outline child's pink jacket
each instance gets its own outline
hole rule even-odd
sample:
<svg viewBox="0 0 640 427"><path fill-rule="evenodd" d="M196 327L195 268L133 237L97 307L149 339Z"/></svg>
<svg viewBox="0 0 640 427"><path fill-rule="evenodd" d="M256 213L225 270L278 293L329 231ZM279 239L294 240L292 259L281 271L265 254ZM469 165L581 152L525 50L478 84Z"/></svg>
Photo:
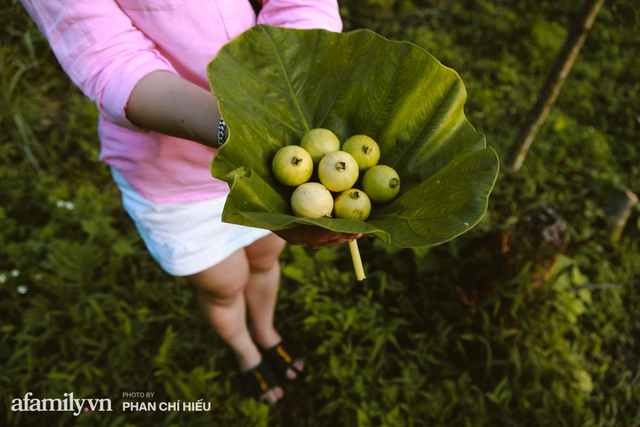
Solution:
<svg viewBox="0 0 640 427"><path fill-rule="evenodd" d="M333 31L343 30L336 0L263 0L263 7L257 19L248 0L22 0L26 9L48 39L57 58L74 83L98 106L100 112L99 131L102 146L100 159L120 171L125 178L141 195L154 202L173 202L205 199L228 193L228 184L211 178L208 167L216 151L197 143L138 129L125 118L125 108L133 88L142 77L155 70L171 71L209 91L206 67L223 44L257 23L299 28L323 28Z"/></svg>

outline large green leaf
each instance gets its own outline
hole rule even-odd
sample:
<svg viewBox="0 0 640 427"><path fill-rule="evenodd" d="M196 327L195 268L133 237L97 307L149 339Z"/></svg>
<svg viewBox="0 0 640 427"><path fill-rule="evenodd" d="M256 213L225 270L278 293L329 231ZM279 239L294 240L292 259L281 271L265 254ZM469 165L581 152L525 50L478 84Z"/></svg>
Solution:
<svg viewBox="0 0 640 427"><path fill-rule="evenodd" d="M390 41L368 30L338 33L321 30L299 30L259 25L247 31L223 47L208 67L209 82L230 131L229 139L218 151L211 165L212 176L231 183L231 191L222 218L227 222L275 230L306 224L312 224L337 231L372 234L388 243L403 247L431 246L451 239L473 227L486 212L488 198L498 174L499 162L496 153L486 146L484 136L476 132L464 116L465 88L456 72L444 66L426 51L411 43ZM270 164L275 152L284 145L298 144L305 132L318 126L330 129L343 141L353 134L368 134L380 144L382 162L398 170L402 182L400 195L390 203L375 207L367 221L298 218L292 215L288 204L292 189L278 183L271 171Z"/></svg>

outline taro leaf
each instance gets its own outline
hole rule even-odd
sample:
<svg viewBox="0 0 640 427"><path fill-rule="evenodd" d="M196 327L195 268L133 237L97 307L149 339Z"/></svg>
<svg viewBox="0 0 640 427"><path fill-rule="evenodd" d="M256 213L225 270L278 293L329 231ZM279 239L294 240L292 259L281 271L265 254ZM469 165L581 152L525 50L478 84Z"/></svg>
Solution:
<svg viewBox="0 0 640 427"><path fill-rule="evenodd" d="M218 151L211 165L212 176L231 184L231 191L223 213L223 221L238 224L275 230L310 224L341 232L372 234L388 243L403 247L421 247L439 244L465 232L478 223L486 211L489 196L498 174L499 162L496 153L485 145L485 138L470 125L463 112L466 93L463 83L455 71L444 66L423 49L411 43L390 41L368 30L338 33L321 30L299 30L260 25L248 30L223 47L207 69L211 87L230 132L229 139ZM279 184L270 170L271 160L278 149L285 145L297 144L308 130L321 127L330 129L343 141L353 134L366 134L379 142L382 163L394 167L402 178L400 195L391 202L375 206L367 222L351 220L298 218L292 215L288 200L293 189Z"/></svg>

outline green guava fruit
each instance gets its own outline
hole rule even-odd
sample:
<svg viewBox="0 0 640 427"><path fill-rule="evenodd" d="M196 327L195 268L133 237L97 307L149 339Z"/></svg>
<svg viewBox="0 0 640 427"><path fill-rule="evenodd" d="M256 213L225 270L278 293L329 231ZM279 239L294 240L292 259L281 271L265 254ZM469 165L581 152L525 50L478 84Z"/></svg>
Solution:
<svg viewBox="0 0 640 427"><path fill-rule="evenodd" d="M364 191L372 201L380 203L388 202L389 201L396 197L400 189L400 179L396 171L388 165L377 165L368 169L363 176L362 185Z"/></svg>
<svg viewBox="0 0 640 427"><path fill-rule="evenodd" d="M363 221L367 219L371 211L371 201L364 191L355 188L351 188L344 191L337 196L334 202L334 214L337 218L361 220Z"/></svg>
<svg viewBox="0 0 640 427"><path fill-rule="evenodd" d="M377 164L380 158L380 152L379 147L375 140L365 135L354 135L346 140L342 147L342 151L350 153L358 163L360 172L362 172Z"/></svg>
<svg viewBox="0 0 640 427"><path fill-rule="evenodd" d="M315 128L307 132L303 137L300 143L300 146L309 152L313 160L314 164L316 164L327 154L340 150L340 142L337 136L330 130L322 128Z"/></svg>
<svg viewBox="0 0 640 427"><path fill-rule="evenodd" d="M342 192L352 187L358 179L359 173L359 168L357 162L349 153L342 151L338 151L325 155L318 164L318 176L321 183L331 191L336 192Z"/></svg>
<svg viewBox="0 0 640 427"><path fill-rule="evenodd" d="M307 182L297 187L292 194L291 199L291 206L295 216L311 218L321 218L325 217L330 218L333 210L334 201L332 195L328 189L320 183L314 182Z"/></svg>
<svg viewBox="0 0 640 427"><path fill-rule="evenodd" d="M275 155L272 161L272 170L277 180L283 184L289 186L297 186L309 180L313 172L313 161L310 154L305 150L299 146L295 145L288 145L278 150Z"/></svg>

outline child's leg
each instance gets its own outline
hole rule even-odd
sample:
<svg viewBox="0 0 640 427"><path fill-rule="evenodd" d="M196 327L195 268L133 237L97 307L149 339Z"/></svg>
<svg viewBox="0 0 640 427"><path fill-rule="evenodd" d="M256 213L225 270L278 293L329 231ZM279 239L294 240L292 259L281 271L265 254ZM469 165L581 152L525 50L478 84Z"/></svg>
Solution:
<svg viewBox="0 0 640 427"><path fill-rule="evenodd" d="M264 348L269 348L279 343L281 339L274 327L274 314L280 278L280 266L278 258L284 246L284 241L274 235L270 235L255 242L245 249L250 269L250 276L245 291L245 297L253 329L253 335L259 345Z"/></svg>
<svg viewBox="0 0 640 427"><path fill-rule="evenodd" d="M188 277L198 288L199 301L205 315L219 335L233 350L238 360L241 371L247 371L258 365L261 360L261 355L250 335L246 321L246 302L244 294L245 289L250 280L251 272L248 259L245 250L242 248L220 263L208 269ZM281 387L267 391L263 397L268 400L275 402L283 395Z"/></svg>
<svg viewBox="0 0 640 427"><path fill-rule="evenodd" d="M280 343L281 337L274 327L274 315L280 277L280 266L278 258L285 245L285 241L273 234L256 241L245 249L249 263L250 273L249 281L245 289L245 297L251 320L253 324L253 334L256 341L261 348L268 349ZM291 380L296 379L296 372L290 368L287 372L287 378ZM297 360L293 363L298 371L302 371L304 365L301 360Z"/></svg>

